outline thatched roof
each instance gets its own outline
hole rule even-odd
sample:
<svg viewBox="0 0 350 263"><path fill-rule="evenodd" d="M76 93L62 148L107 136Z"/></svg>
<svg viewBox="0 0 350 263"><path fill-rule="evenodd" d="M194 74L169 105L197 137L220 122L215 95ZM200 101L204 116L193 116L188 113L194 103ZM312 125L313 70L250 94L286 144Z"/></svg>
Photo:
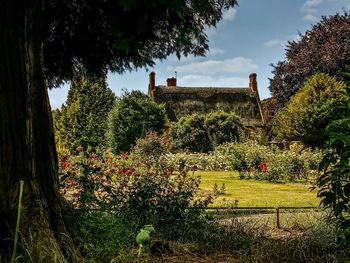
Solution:
<svg viewBox="0 0 350 263"><path fill-rule="evenodd" d="M259 104L260 102L257 92L253 92L251 88L231 88L209 87L194 87L164 86L156 86L153 92L154 100L158 103L164 103L170 120L175 121L185 115L195 113L206 113L219 110L222 110L227 112L232 111L238 115L246 126L254 126L256 127L263 126L263 121Z"/></svg>

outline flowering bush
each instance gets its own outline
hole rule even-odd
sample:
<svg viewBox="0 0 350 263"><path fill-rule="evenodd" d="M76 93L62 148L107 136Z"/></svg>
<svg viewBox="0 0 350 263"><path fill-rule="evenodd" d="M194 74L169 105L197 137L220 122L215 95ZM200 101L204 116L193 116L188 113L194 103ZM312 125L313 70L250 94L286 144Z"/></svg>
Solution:
<svg viewBox="0 0 350 263"><path fill-rule="evenodd" d="M188 171L201 170L207 170L211 171L218 170L229 170L229 162L225 156L221 154L211 154L199 153L195 154L189 153L181 153L171 154L169 153L164 155L164 161L168 166L173 167L178 170L184 169Z"/></svg>
<svg viewBox="0 0 350 263"><path fill-rule="evenodd" d="M192 221L198 219L202 211L211 201L210 197L202 199L198 199L196 195L199 189L200 178L190 176L185 172L176 172L172 169L168 168L158 172L149 169L143 166L134 166L139 163L123 152L117 156L106 150L100 154L87 150L77 149L76 155L60 157L60 171L61 193L75 208L98 209L111 209L121 216L133 219L137 218L140 224L150 223L160 226L168 224L181 223L184 219Z"/></svg>
<svg viewBox="0 0 350 263"><path fill-rule="evenodd" d="M162 168L163 163L162 160L162 156L165 152L165 147L164 136L159 136L156 132L150 131L152 132L147 133L144 138L140 138L136 141L135 145L132 150L131 155L133 157L140 163L136 165L145 165L149 168L155 168L157 169Z"/></svg>
<svg viewBox="0 0 350 263"><path fill-rule="evenodd" d="M164 159L168 165L178 168L185 168L188 170L219 170L238 171L241 179L248 178L246 179L254 178L260 180L267 180L272 182L285 181L314 181L317 175L317 169L321 156L320 151L313 151L309 149L304 149L297 145L292 145L289 150L280 150L261 145L251 142L243 143L229 143L218 146L213 152L206 154L188 154L184 153L170 154L165 154Z"/></svg>
<svg viewBox="0 0 350 263"><path fill-rule="evenodd" d="M230 143L224 144L216 148L214 152L226 156L226 158L230 160L230 164L229 165L231 169L241 172L250 172L257 168L257 165L261 162L270 158L273 153L270 148L266 146L260 145L254 142L247 142L243 143Z"/></svg>

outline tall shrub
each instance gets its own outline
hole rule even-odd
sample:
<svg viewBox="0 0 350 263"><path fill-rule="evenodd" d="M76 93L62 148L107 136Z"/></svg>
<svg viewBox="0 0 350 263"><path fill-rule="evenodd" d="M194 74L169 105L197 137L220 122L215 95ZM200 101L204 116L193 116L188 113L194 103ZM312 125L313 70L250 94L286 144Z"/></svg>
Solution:
<svg viewBox="0 0 350 263"><path fill-rule="evenodd" d="M209 151L213 149L210 139L207 132L204 127L204 122L205 120L204 115L196 114L184 116L177 122L173 125L171 129L173 148L175 150L182 150L194 152L205 152Z"/></svg>
<svg viewBox="0 0 350 263"><path fill-rule="evenodd" d="M244 128L239 118L235 113L231 112L227 113L222 111L218 111L210 113L205 116L204 126L207 132L211 142L214 147L222 144L226 142L238 142L242 140L244 135Z"/></svg>
<svg viewBox="0 0 350 263"><path fill-rule="evenodd" d="M108 145L117 153L121 151L129 151L135 143L137 139L145 135L149 131L161 132L167 120L165 109L163 105L159 105L148 96L140 91L134 91L130 93L127 92L119 98L118 98L115 106L109 114L108 119L108 128L107 135Z"/></svg>
<svg viewBox="0 0 350 263"><path fill-rule="evenodd" d="M195 114L182 117L178 122L173 125L171 130L173 147L174 150L183 150L193 152L207 152L213 150L214 147L226 142L240 141L243 139L244 129L243 125L238 117L233 113L228 113L221 111L213 112L205 115Z"/></svg>
<svg viewBox="0 0 350 263"><path fill-rule="evenodd" d="M345 83L339 81L335 78L323 73L316 74L306 81L301 90L292 97L288 105L277 114L274 120L273 128L278 138L288 140L299 140L308 145L315 146L319 145L326 140L327 136L325 130L332 120L339 118L339 111L335 110L334 105L345 96L340 92L345 90Z"/></svg>

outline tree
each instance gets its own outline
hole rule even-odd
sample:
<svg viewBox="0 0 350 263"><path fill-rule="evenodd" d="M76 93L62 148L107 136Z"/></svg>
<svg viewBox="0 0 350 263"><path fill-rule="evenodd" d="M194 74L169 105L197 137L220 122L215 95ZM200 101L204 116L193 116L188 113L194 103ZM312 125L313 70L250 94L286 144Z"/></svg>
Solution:
<svg viewBox="0 0 350 263"><path fill-rule="evenodd" d="M88 146L96 147L105 145L105 135L107 127L107 122L106 120L109 112L113 107L116 99L114 93L108 88L107 88L105 80L89 80L86 75L83 75L73 81L71 85L66 103L66 106L62 106L61 110L53 115L54 117L55 135L57 144L68 148L72 150L77 148L79 146L87 147Z"/></svg>
<svg viewBox="0 0 350 263"><path fill-rule="evenodd" d="M21 231L23 237L31 238L30 242L37 247L42 256L55 258L57 262L75 262L81 259L74 246L66 228L62 204L58 192L57 159L55 148L52 119L46 83L53 86L70 79L82 69L98 74L102 74L109 70L117 72L155 64L153 59L162 59L175 52L177 56L190 54L203 55L208 48L207 39L204 30L206 26L214 26L222 18L222 9L236 5L236 0L195 1L175 0L130 1L50 0L3 0L0 4L0 163L0 211L1 241L11 236L9 229L13 229L17 210L19 181L25 182Z"/></svg>
<svg viewBox="0 0 350 263"><path fill-rule="evenodd" d="M242 140L244 136L244 127L239 117L235 113L231 112L227 113L228 112L219 111L215 112L211 112L205 116L204 126L214 147L215 147L226 142L233 142L237 141L238 142Z"/></svg>
<svg viewBox="0 0 350 263"><path fill-rule="evenodd" d="M205 114L196 114L185 116L179 119L179 121L173 124L171 128L172 144L174 150L187 150L193 152L207 152L212 150L217 146L226 142L242 141L244 133L244 127L240 120L233 112L229 113L220 111Z"/></svg>
<svg viewBox="0 0 350 263"><path fill-rule="evenodd" d="M155 102L147 95L139 91L134 91L130 93L126 93L118 99L116 104L109 114L108 119L108 128L107 135L108 145L113 149L115 153L119 153L121 151L129 151L135 143L137 139L142 137L148 131L152 131L159 132L163 129L167 119L164 105L159 105Z"/></svg>
<svg viewBox="0 0 350 263"><path fill-rule="evenodd" d="M201 114L194 114L182 117L171 127L172 145L173 150L184 150L192 152L207 152L213 149L213 147L207 132L204 126L205 117Z"/></svg>
<svg viewBox="0 0 350 263"><path fill-rule="evenodd" d="M284 140L292 141L294 140L301 141L310 146L321 146L323 142L327 140L326 128L331 122L339 117L340 112L335 109L335 105L345 96L340 92L344 91L346 86L344 82L339 81L335 78L323 73L319 73L309 78L303 86L290 100L287 106L278 112L273 121L273 130L279 139Z"/></svg>
<svg viewBox="0 0 350 263"><path fill-rule="evenodd" d="M286 105L289 100L302 86L306 79L317 73L325 73L338 78L342 78L342 73L347 71L350 64L350 13L345 13L342 15L337 14L333 16L323 17L321 21L312 27L312 29L301 35L299 39L289 42L286 48L286 59L274 66L273 77L270 81L270 85L269 89L280 105L280 108Z"/></svg>

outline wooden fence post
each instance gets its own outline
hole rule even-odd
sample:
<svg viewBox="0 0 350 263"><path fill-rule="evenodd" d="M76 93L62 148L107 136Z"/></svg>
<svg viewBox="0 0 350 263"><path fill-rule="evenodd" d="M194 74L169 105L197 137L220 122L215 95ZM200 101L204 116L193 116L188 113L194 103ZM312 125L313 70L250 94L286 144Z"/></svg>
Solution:
<svg viewBox="0 0 350 263"><path fill-rule="evenodd" d="M276 208L276 224L278 229L280 229L280 210L278 206Z"/></svg>

